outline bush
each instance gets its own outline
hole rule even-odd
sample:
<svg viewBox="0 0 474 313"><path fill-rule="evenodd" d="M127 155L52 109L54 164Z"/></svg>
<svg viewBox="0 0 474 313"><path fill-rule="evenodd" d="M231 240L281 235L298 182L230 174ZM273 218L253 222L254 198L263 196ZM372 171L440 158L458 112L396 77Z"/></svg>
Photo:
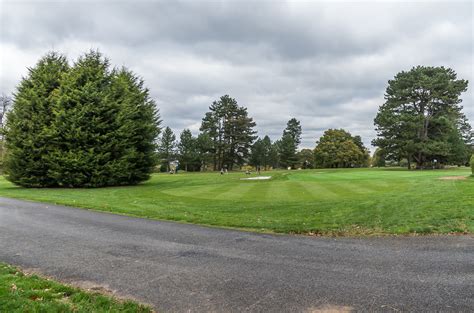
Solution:
<svg viewBox="0 0 474 313"><path fill-rule="evenodd" d="M135 184L148 179L156 163L155 148L155 139L159 132L159 121L155 103L149 98L147 89L143 87L143 82L127 69L110 69L109 61L98 52L92 51L79 58L77 62L70 67L65 57L55 53L49 53L36 64L22 80L17 88L12 110L8 117L5 135L7 150L5 161L5 171L9 180L16 184L27 187L94 187Z"/></svg>

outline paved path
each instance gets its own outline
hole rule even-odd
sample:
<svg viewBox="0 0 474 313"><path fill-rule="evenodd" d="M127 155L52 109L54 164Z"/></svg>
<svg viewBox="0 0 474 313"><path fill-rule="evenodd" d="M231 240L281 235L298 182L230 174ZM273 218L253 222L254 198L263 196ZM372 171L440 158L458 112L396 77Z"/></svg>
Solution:
<svg viewBox="0 0 474 313"><path fill-rule="evenodd" d="M0 198L0 260L27 268L33 268L66 282L90 282L104 286L122 295L131 295L140 300L154 305L158 311L170 312L244 312L309 312L325 309L367 311L466 312L474 310L474 236L351 239L317 238L258 234L134 218L65 207Z"/></svg>

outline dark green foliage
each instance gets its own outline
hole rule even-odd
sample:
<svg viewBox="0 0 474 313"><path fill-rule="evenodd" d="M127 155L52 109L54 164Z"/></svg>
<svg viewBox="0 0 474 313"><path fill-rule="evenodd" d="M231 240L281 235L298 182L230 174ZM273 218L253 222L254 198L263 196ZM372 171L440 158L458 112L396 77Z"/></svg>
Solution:
<svg viewBox="0 0 474 313"><path fill-rule="evenodd" d="M297 148L301 142L301 138L302 130L300 123L296 118L292 118L287 122L287 126L285 130L283 132L283 136L287 134L288 134L292 137L296 147Z"/></svg>
<svg viewBox="0 0 474 313"><path fill-rule="evenodd" d="M263 164L265 156L265 152L264 147L263 140L259 138L253 144L251 148L251 151L249 160L249 164L254 166L257 168L264 165Z"/></svg>
<svg viewBox="0 0 474 313"><path fill-rule="evenodd" d="M202 134L199 134L196 140L196 147L197 161L199 165L199 170L203 171L207 169L207 165L212 162L213 156L212 152L213 150L213 142L209 134L205 133L200 133Z"/></svg>
<svg viewBox="0 0 474 313"><path fill-rule="evenodd" d="M196 157L196 138L193 137L191 131L188 129L184 129L180 136L180 140L178 144L178 149L180 168L181 168L187 171L194 165Z"/></svg>
<svg viewBox="0 0 474 313"><path fill-rule="evenodd" d="M301 136L302 130L299 121L292 117L287 123L287 127L284 129L282 137L279 143L279 165L285 168L289 167L294 168L298 160L296 154L297 148L301 141Z"/></svg>
<svg viewBox="0 0 474 313"><path fill-rule="evenodd" d="M271 166L275 166L271 163L276 163L276 160L272 160L276 157L272 153L272 143L269 137L266 136L262 139L260 138L255 141L251 148L251 152L249 160L249 164L256 167L260 167L264 170L266 170ZM275 150L276 156L278 159L278 150Z"/></svg>
<svg viewBox="0 0 474 313"><path fill-rule="evenodd" d="M65 58L55 53L50 53L39 61L35 68L31 69L28 76L22 80L15 95L13 110L9 115L6 127L7 156L5 161L7 178L16 184L28 187L96 187L118 185L136 184L149 178L156 161L154 141L159 132L159 121L155 103L149 98L148 91L143 85L143 81L126 69L111 70L109 63L99 52L92 51L80 57L73 66L69 67Z"/></svg>
<svg viewBox="0 0 474 313"><path fill-rule="evenodd" d="M279 142L279 160L280 166L285 168L289 167L294 168L297 162L296 149L296 143L293 137L290 133L284 134Z"/></svg>
<svg viewBox="0 0 474 313"><path fill-rule="evenodd" d="M256 139L254 128L256 124L249 116L246 108L238 106L237 101L227 95L220 97L219 101L214 101L202 121L201 127L201 131L209 135L212 140L213 165L214 171L225 167L231 170L234 165L242 165L249 155L251 144Z"/></svg>
<svg viewBox="0 0 474 313"><path fill-rule="evenodd" d="M386 153L387 157L393 160L399 160L406 158L410 168L410 163L413 159L419 168L427 166L431 167L435 160L439 163L459 162L454 155L463 157L467 156L459 151L464 149L458 146L467 144L462 133L470 132L464 127L468 124L462 112L460 94L467 89L468 82L464 80L458 80L456 74L452 69L441 67L430 67L418 66L407 72L403 71L397 74L394 79L389 81L385 96L386 101L380 108L375 120L378 134L378 138L374 140L373 144L383 149Z"/></svg>
<svg viewBox="0 0 474 313"><path fill-rule="evenodd" d="M315 166L322 168L337 168L360 167L364 167L368 166L369 155L368 151L364 146L359 136L352 137L350 133L342 129L328 129L317 143L314 153Z"/></svg>
<svg viewBox="0 0 474 313"><path fill-rule="evenodd" d="M166 127L162 133L158 146L158 153L163 165L165 165L168 171L170 171L170 162L173 161L176 156L176 149L177 145L176 141L176 137L170 127Z"/></svg>

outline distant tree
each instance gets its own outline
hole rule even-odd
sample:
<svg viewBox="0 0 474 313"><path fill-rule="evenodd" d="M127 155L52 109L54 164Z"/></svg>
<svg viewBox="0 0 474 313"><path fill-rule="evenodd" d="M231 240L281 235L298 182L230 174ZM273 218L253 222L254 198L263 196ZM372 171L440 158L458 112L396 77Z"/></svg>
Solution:
<svg viewBox="0 0 474 313"><path fill-rule="evenodd" d="M352 137L350 133L342 129L330 129L326 131L317 143L314 153L315 166L325 168L335 168L358 167L367 166L367 162L365 156L368 152L356 144L359 139Z"/></svg>
<svg viewBox="0 0 474 313"><path fill-rule="evenodd" d="M377 148L374 153L372 159L372 166L377 167L385 167L386 165L385 155L384 151L380 148Z"/></svg>
<svg viewBox="0 0 474 313"><path fill-rule="evenodd" d="M304 169L310 169L314 167L314 154L312 150L310 149L303 149L297 153L298 165L300 167Z"/></svg>
<svg viewBox="0 0 474 313"><path fill-rule="evenodd" d="M208 164L212 162L213 158L213 141L209 135L210 134L204 133L200 133L202 134L199 134L196 140L196 146L197 162L199 165L199 169L202 171L206 170Z"/></svg>
<svg viewBox="0 0 474 313"><path fill-rule="evenodd" d="M281 139L279 142L279 158L280 166L284 167L285 168L289 167L294 168L298 160L297 161L296 150L296 144L294 140L292 135L290 133L286 133Z"/></svg>
<svg viewBox="0 0 474 313"><path fill-rule="evenodd" d="M472 175L474 175L474 153L472 156L471 154L470 163L470 164Z"/></svg>
<svg viewBox="0 0 474 313"><path fill-rule="evenodd" d="M148 179L156 163L155 146L155 139L159 132L159 116L154 102L149 98L147 89L143 87L143 82L127 69L110 69L109 61L98 52L92 51L81 56L71 68L65 57L56 53L50 53L43 57L20 83L15 94L13 109L9 115L5 128L7 152L5 163L7 178L16 184L28 187L94 187L133 184Z"/></svg>
<svg viewBox="0 0 474 313"><path fill-rule="evenodd" d="M269 151L268 158L268 164L274 169L279 168L280 166L280 155L279 151L280 141L275 141L275 142L271 144Z"/></svg>
<svg viewBox="0 0 474 313"><path fill-rule="evenodd" d="M462 109L460 96L462 92L466 91L468 83L466 80L458 80L456 74L452 69L441 67L433 67L417 66L407 72L403 71L397 74L394 79L389 81L385 96L385 103L381 106L375 119L375 123L378 136L372 143L383 149L389 158L399 160L406 157L409 169L413 159L420 168L436 160L446 160L454 152L448 138L453 135L452 129L457 128L461 120L465 118L461 111Z"/></svg>
<svg viewBox="0 0 474 313"><path fill-rule="evenodd" d="M170 171L170 163L175 159L176 155L176 149L177 145L176 141L176 137L170 127L166 127L163 131L158 145L158 154L161 159L163 164L165 165L168 172Z"/></svg>
<svg viewBox="0 0 474 313"><path fill-rule="evenodd" d="M267 170L271 163L272 155L271 157L272 147L272 143L270 138L266 135L262 140L263 151L263 155L262 164L265 170Z"/></svg>
<svg viewBox="0 0 474 313"><path fill-rule="evenodd" d="M255 168L257 168L264 165L264 161L266 157L265 154L265 148L263 140L259 138L253 144L251 148L251 151L249 160L249 164L255 166Z"/></svg>
<svg viewBox="0 0 474 313"><path fill-rule="evenodd" d="M370 155L369 151L365 146L363 143L361 136L357 135L352 137L352 140L363 153L359 162L358 161L359 166L365 167L369 166Z"/></svg>
<svg viewBox="0 0 474 313"><path fill-rule="evenodd" d="M184 129L180 136L180 140L178 144L178 148L179 160L180 166L184 166L184 170L188 171L188 167L195 164L197 160L196 159L198 154L197 151L197 138L193 137L191 131L188 129Z"/></svg>
<svg viewBox="0 0 474 313"><path fill-rule="evenodd" d="M6 95L2 93L0 96L0 160L3 165L4 147L4 127L6 119L6 115L8 111L9 111L11 107L12 101L11 97Z"/></svg>
<svg viewBox="0 0 474 313"><path fill-rule="evenodd" d="M248 115L247 109L238 105L236 100L227 95L220 97L219 101L214 101L202 121L200 131L207 133L212 140L213 144L212 153L213 151L213 168L216 170L225 167L232 169L234 165L242 165L249 155L251 144L256 139L254 128L256 124Z"/></svg>
<svg viewBox="0 0 474 313"><path fill-rule="evenodd" d="M294 142L296 148L296 150L301 142L301 138L302 130L300 123L296 118L292 118L287 122L287 126L283 132L283 136L287 134L289 134L292 138Z"/></svg>

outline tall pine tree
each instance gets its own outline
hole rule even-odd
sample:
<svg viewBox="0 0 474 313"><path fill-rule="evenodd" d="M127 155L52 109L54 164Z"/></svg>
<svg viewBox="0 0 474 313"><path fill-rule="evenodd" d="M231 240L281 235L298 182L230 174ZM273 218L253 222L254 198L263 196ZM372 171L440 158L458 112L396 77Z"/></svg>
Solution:
<svg viewBox="0 0 474 313"><path fill-rule="evenodd" d="M242 165L248 157L252 142L256 139L254 128L256 124L248 115L247 109L238 105L236 100L227 95L220 97L219 101L214 101L202 121L201 130L211 138L213 143L212 151L213 155L213 166L214 170L225 168L232 169L234 165Z"/></svg>

